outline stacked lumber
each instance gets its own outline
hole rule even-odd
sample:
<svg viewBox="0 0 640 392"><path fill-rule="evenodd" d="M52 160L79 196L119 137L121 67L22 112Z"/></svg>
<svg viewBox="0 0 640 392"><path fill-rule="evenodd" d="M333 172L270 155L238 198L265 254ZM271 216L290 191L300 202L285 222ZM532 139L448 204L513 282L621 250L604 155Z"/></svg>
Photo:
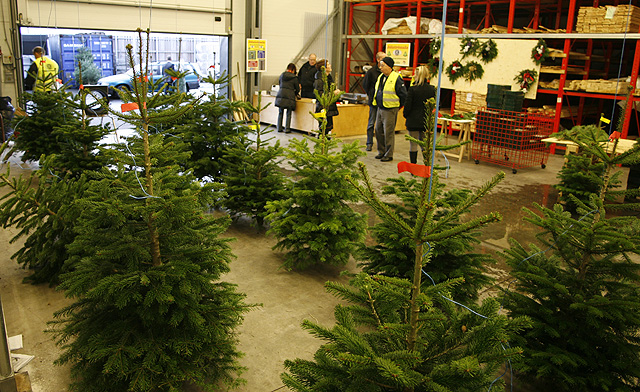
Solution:
<svg viewBox="0 0 640 392"><path fill-rule="evenodd" d="M387 34L404 34L408 35L413 33L409 27L408 26L406 21L402 21L398 27L392 28L387 31Z"/></svg>
<svg viewBox="0 0 640 392"><path fill-rule="evenodd" d="M582 91L596 93L611 94L624 95L628 93L630 85L624 78L622 80L614 79L607 80L601 79L573 80L566 80L564 89L572 91ZM559 78L548 82L543 81L539 82L539 88L555 89L559 89ZM640 95L640 90L636 90L633 95Z"/></svg>
<svg viewBox="0 0 640 392"><path fill-rule="evenodd" d="M462 112L476 112L480 109L486 107L486 95L473 92L462 91L457 89L455 92L456 93L455 106L455 113Z"/></svg>
<svg viewBox="0 0 640 392"><path fill-rule="evenodd" d="M550 29L543 26L539 26L538 29L528 28L530 27L518 28L513 28L511 33L562 33L567 31L563 29ZM481 29L478 33L485 34L508 34L508 28L504 26L496 25L491 25L493 26Z"/></svg>
<svg viewBox="0 0 640 392"><path fill-rule="evenodd" d="M580 7L577 18L576 28L576 32L583 33L622 33L626 32L633 33L640 31L640 8L632 5L619 5L617 6L587 7Z"/></svg>

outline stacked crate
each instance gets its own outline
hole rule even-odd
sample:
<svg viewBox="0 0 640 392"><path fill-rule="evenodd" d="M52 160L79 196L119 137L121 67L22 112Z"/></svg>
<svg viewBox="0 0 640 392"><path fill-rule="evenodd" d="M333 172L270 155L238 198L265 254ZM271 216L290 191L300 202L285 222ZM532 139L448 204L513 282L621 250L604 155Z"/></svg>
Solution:
<svg viewBox="0 0 640 392"><path fill-rule="evenodd" d="M627 32L632 33L636 33L640 31L640 8L632 5L620 5L616 6L590 7L580 7L577 18L576 28L576 32L583 33L622 33Z"/></svg>
<svg viewBox="0 0 640 392"><path fill-rule="evenodd" d="M472 92L457 90L456 89L455 110L456 113L461 112L476 112L480 109L486 107L486 95Z"/></svg>
<svg viewBox="0 0 640 392"><path fill-rule="evenodd" d="M486 104L487 108L499 109L503 108L504 95L506 91L510 91L512 86L506 85L502 85L488 84L487 89Z"/></svg>

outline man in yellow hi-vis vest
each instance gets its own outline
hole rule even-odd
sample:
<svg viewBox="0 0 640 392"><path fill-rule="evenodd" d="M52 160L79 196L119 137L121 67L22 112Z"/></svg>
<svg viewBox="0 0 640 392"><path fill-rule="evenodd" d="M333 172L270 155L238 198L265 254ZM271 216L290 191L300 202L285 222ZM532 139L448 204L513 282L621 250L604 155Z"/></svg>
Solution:
<svg viewBox="0 0 640 392"><path fill-rule="evenodd" d="M56 82L59 69L58 64L53 60L45 56L44 55L43 47L37 46L33 50L35 60L29 68L27 77L25 80L25 89L29 90L33 89L35 91L50 91Z"/></svg>
<svg viewBox="0 0 640 392"><path fill-rule="evenodd" d="M392 161L395 141L395 128L398 110L403 107L407 96L407 91L403 80L399 73L393 71L394 61L391 57L385 57L380 62L380 68L382 72L378 78L376 83L373 104L378 107L375 130L378 154L374 157L384 162Z"/></svg>

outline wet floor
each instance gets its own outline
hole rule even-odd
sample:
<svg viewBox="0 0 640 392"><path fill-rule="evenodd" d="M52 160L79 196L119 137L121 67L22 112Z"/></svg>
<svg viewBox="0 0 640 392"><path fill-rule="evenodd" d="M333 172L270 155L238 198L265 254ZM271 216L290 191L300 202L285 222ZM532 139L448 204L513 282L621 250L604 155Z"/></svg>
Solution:
<svg viewBox="0 0 640 392"><path fill-rule="evenodd" d="M231 271L223 279L238 285L238 290L247 294L247 302L263 304L247 314L239 333L239 347L246 355L240 362L248 368L243 376L247 383L235 390L245 392L285 390L279 377L285 359L310 358L321 343L299 327L306 318L328 326L333 324L333 308L339 301L324 290L324 283L329 280L346 282L347 278L341 275L342 270L355 271L359 270L353 260L345 268L319 267L299 272L288 272L280 268L283 260L282 254L271 250L276 242L274 238L255 228L245 219L241 219L232 225L225 235L237 239L230 244L236 258L231 264ZM524 216L523 207L532 208L534 203L550 206L557 201L557 192L553 187L557 182L556 176L563 163L563 156L549 156L546 169L536 168L520 169L516 175L507 167L464 159L460 162L454 159L437 156L436 163L450 169L439 178L449 188L477 189L502 170L506 178L499 184L466 215L467 219L494 211L500 213L503 219L480 230L478 251L494 254L498 262L489 271L498 281L508 279L508 273L498 254L507 246L510 238L524 243L535 241L536 227L521 220ZM24 334L24 348L19 352L35 355L36 359L26 367L32 377L34 392L60 392L68 390L69 376L68 368L60 368L51 364L60 352L51 342L51 336L42 332L54 311L69 302L62 294L46 286L30 286L20 282L28 273L15 264L8 256L19 248L19 243L8 244L12 230L1 230L0 241L5 250L0 254L0 285L9 335ZM375 151L367 153L362 159L375 186L381 188L387 178L398 176L397 161L408 160L408 144L402 132L396 136L396 150L393 162L384 162L374 159ZM291 138L302 138L302 134L294 132L290 134L273 134L285 147ZM364 204L360 203L353 207L360 212L369 213L368 224L373 225L379 221ZM365 137L352 137L344 140L349 142L358 141L364 146ZM284 163L283 170L288 171L292 168ZM495 291L489 289L484 295L491 295Z"/></svg>

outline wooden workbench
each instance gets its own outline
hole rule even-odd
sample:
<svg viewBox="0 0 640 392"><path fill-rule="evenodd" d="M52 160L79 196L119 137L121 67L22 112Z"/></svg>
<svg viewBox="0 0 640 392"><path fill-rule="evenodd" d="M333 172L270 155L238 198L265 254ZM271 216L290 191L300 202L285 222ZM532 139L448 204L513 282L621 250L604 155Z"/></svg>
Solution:
<svg viewBox="0 0 640 392"><path fill-rule="evenodd" d="M338 105L339 115L333 118L334 124L332 135L338 137L365 135L367 127L369 110L368 105L354 104L341 104ZM291 128L296 130L317 133L319 128L318 121L313 118L309 112L315 112L315 100L303 98L297 101L296 110L292 113ZM264 106L269 103L272 104L260 113L260 122L268 124L277 125L278 112L279 110L274 104L276 98L263 92L261 98L261 105ZM405 121L401 109L398 113L396 131L405 130ZM253 104L257 105L258 96L256 92L254 96ZM283 119L283 127L286 120L286 113Z"/></svg>
<svg viewBox="0 0 640 392"><path fill-rule="evenodd" d="M565 154L573 153L578 151L578 147L573 141L559 139L552 137L542 139L542 142L549 144L566 145L566 150ZM616 153L621 154L631 149L636 142L636 140L624 139L619 139L618 144L616 148ZM602 144L606 146L606 152L610 153L614 152L613 151L614 142L609 141Z"/></svg>

